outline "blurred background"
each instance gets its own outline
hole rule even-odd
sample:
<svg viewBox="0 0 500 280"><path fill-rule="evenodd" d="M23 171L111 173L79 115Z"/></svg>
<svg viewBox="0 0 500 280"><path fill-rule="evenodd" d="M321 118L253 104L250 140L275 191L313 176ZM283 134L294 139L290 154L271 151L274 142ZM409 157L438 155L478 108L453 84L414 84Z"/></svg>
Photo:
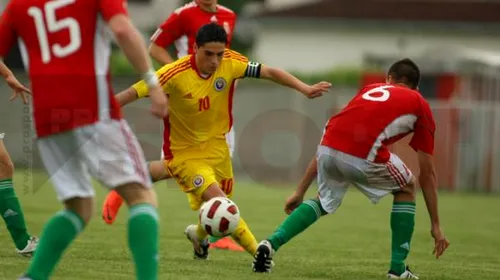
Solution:
<svg viewBox="0 0 500 280"><path fill-rule="evenodd" d="M424 73L420 89L433 108L437 124L436 147L436 161L440 188L444 190L457 190L493 193L500 192L500 77L500 1L458 0L260 0L252 1L220 0L219 3L233 9L239 16L232 48L256 61L289 70L307 82L330 81L335 87L326 97L309 101L291 90L263 81L245 80L240 83L235 95L234 111L236 138L234 165L237 180L248 180L271 185L289 185L297 183L314 153L321 136L323 126L330 116L344 106L362 85L374 82L383 82L386 68L395 60L408 57L416 61ZM34 143L29 107L7 101L9 90L4 83L0 83L0 92L5 95L0 102L0 132L7 132L5 143L18 169L42 168ZM159 159L162 142L161 123L149 116L147 100L142 100L125 108L125 115L141 142L148 160ZM181 4L188 1L164 0L129 0L129 10L133 20L148 41L155 29ZM138 80L120 51L116 48L111 59L115 92L119 92ZM416 158L406 144L406 140L392 148L416 173ZM18 50L14 49L7 59L7 64L25 79L24 71ZM8 1L0 0L0 11Z"/></svg>

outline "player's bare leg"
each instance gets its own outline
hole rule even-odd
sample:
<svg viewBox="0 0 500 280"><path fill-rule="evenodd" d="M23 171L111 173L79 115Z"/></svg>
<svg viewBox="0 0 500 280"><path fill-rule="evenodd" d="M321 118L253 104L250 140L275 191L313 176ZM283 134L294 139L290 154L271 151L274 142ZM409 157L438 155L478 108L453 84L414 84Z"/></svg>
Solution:
<svg viewBox="0 0 500 280"><path fill-rule="evenodd" d="M193 244L195 251L195 258L202 259L206 259L208 256L208 241L207 239L208 235L199 222L197 225L191 225L186 228L186 234L188 238ZM249 253L253 256L256 252L257 244L256 240L243 218L240 218L240 222L234 233L230 236ZM209 186L202 196L203 201L208 201L215 197L226 197L226 195L220 188L218 183L214 183Z"/></svg>
<svg viewBox="0 0 500 280"><path fill-rule="evenodd" d="M13 184L14 166L4 145L3 140L4 133L0 133L0 213L15 244L18 253L23 256L31 257L38 245L38 238L28 234L23 212L20 204L15 192Z"/></svg>
<svg viewBox="0 0 500 280"><path fill-rule="evenodd" d="M115 190L111 190L106 197L102 207L102 217L105 222L110 225L113 224L123 203L123 199ZM161 160L149 162L148 166L150 175L153 182L157 182L163 180L171 178L164 165L164 161Z"/></svg>
<svg viewBox="0 0 500 280"><path fill-rule="evenodd" d="M405 262L410 250L411 241L415 223L415 177L402 189L394 194L393 204L390 221L392 233L391 260L390 269L388 273L388 278L393 279L418 279L409 269L406 265Z"/></svg>

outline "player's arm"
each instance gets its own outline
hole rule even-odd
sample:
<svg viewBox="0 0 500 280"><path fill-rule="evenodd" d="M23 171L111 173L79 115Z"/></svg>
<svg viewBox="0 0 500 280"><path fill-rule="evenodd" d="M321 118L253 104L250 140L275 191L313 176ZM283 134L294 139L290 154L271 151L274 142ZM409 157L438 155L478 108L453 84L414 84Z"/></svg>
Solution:
<svg viewBox="0 0 500 280"><path fill-rule="evenodd" d="M317 175L317 161L315 156L311 161L304 175L295 192L287 199L285 207L285 213L289 214L294 211L294 209L298 207L302 202L307 191Z"/></svg>
<svg viewBox="0 0 500 280"><path fill-rule="evenodd" d="M419 181L430 218L431 222L431 234L434 238L435 244L433 252L438 259L448 247L449 243L441 229L438 208L438 200L437 183L433 156L422 151L417 151L420 170Z"/></svg>
<svg viewBox="0 0 500 280"><path fill-rule="evenodd" d="M117 94L115 97L118 102L120 106L124 106L135 101L140 98L149 97L148 87L146 81L142 80L133 85L129 88ZM168 71L176 67L176 64L169 64L171 65L166 65L159 69L156 73L157 76L160 81L162 88L163 94L169 91L171 84L171 78L167 74L171 71Z"/></svg>
<svg viewBox="0 0 500 280"><path fill-rule="evenodd" d="M11 22L10 5L12 4L9 4L1 16L0 21L0 74L5 80L9 87L15 91L9 100L13 100L20 96L25 104L29 103L26 95L31 93L31 91L19 82L11 70L7 67L3 61L3 57L7 55L9 51L16 41L16 34Z"/></svg>
<svg viewBox="0 0 500 280"><path fill-rule="evenodd" d="M303 177L296 190L296 194L302 196L300 197L304 197L310 186L313 182L315 179L317 175L317 162L316 155L311 161L308 166L306 171Z"/></svg>
<svg viewBox="0 0 500 280"><path fill-rule="evenodd" d="M13 75L12 71L4 64L3 59L4 58L0 57L0 75L5 79L9 78L8 77Z"/></svg>
<svg viewBox="0 0 500 280"><path fill-rule="evenodd" d="M168 64L173 62L174 60L167 50L167 48L175 42L179 38L180 38L183 32L183 26L181 22L181 16L177 13L173 13L156 31L153 35L150 40L149 50L149 54L158 62L163 65Z"/></svg>
<svg viewBox="0 0 500 280"><path fill-rule="evenodd" d="M434 148L435 123L429 106L425 101L421 115L417 119L414 126L414 134L409 144L417 153L420 170L419 178L419 182L422 189L429 213L432 226L439 226L439 217L437 209L437 184L433 158Z"/></svg>
<svg viewBox="0 0 500 280"><path fill-rule="evenodd" d="M122 107L139 99L139 98L138 94L135 88L131 87L115 95L115 97L120 106Z"/></svg>
<svg viewBox="0 0 500 280"><path fill-rule="evenodd" d="M116 94L115 97L120 106L122 107L139 99L140 98L149 97L149 94L147 85L145 81L141 80L127 89Z"/></svg>
<svg viewBox="0 0 500 280"><path fill-rule="evenodd" d="M10 69L4 64L3 60L4 59L0 57L0 74L5 80L9 87L14 91L10 98L9 97L10 102L20 96L24 104L28 104L28 98L27 94L31 94L31 90L26 87L20 82L18 81L16 77Z"/></svg>
<svg viewBox="0 0 500 280"><path fill-rule="evenodd" d="M419 183L423 193L424 198L430 218L431 226L431 233L435 241L434 253L438 259L441 256L449 245L441 229L438 208L438 201L437 182L433 156L434 150L434 145L435 123L431 110L427 102L424 102L422 108L422 114L417 120L415 124L414 133L413 137L409 144L417 153L420 171L419 178Z"/></svg>
<svg viewBox="0 0 500 280"><path fill-rule="evenodd" d="M167 50L167 49L158 45L153 42L149 44L149 53L156 61L162 65L168 64L174 62L174 59Z"/></svg>
<svg viewBox="0 0 500 280"><path fill-rule="evenodd" d="M331 88L331 84L327 82L321 82L311 86L306 84L288 72L278 68L271 67L255 62L248 61L248 59L242 55L231 50L226 50L228 56L231 57L233 65L233 71L237 78L257 78L266 79L274 82L294 89L300 92L309 98L314 98L320 96Z"/></svg>
<svg viewBox="0 0 500 280"><path fill-rule="evenodd" d="M302 93L306 94L310 90L310 86L306 84L288 72L278 68L270 67L265 65L261 65L260 78L270 80L274 82L294 89Z"/></svg>
<svg viewBox="0 0 500 280"><path fill-rule="evenodd" d="M150 94L152 103L151 110L156 117L163 118L166 114L166 105L167 101L165 96L162 92L155 71L153 70L151 61L148 55L145 43L142 37L132 23L127 14L125 2L122 0L113 0L111 1L100 1L101 5L100 10L104 18L108 23L111 30L114 34L118 43L127 57L129 61L138 72L142 74L143 79L146 81Z"/></svg>
<svg viewBox="0 0 500 280"><path fill-rule="evenodd" d="M145 47L145 43L143 39L128 17L124 14L119 14L112 17L109 21L110 28L116 37L118 43L124 52L128 60L137 71L141 73L145 73L151 70L152 66Z"/></svg>
<svg viewBox="0 0 500 280"><path fill-rule="evenodd" d="M420 169L419 180L420 186L423 192L424 197L429 215L432 227L440 227L440 221L438 211L438 203L437 182L434 164L434 159L432 155L422 151L417 151L419 165Z"/></svg>
<svg viewBox="0 0 500 280"><path fill-rule="evenodd" d="M331 88L331 84L327 82L322 82L312 85L308 85L303 82L288 72L284 70L277 68L267 66L263 65L261 71L261 78L267 79L279 84L292 88L300 92L309 98L314 98L322 96L326 92Z"/></svg>
<svg viewBox="0 0 500 280"><path fill-rule="evenodd" d="M16 34L12 25L11 21L11 17L10 8L11 4L9 4L1 15L0 20L0 39L1 37L0 44L0 74L5 80L8 77L13 75L12 71L4 64L3 59L9 52L11 48L14 44L16 39Z"/></svg>

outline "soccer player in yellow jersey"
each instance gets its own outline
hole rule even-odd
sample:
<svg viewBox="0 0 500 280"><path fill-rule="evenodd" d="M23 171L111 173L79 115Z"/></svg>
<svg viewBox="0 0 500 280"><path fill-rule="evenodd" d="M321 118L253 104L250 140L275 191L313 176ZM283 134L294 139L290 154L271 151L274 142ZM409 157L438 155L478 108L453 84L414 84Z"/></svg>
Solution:
<svg viewBox="0 0 500 280"><path fill-rule="evenodd" d="M311 86L304 83L285 71L249 61L246 57L234 51L226 49L227 35L224 28L214 23L202 26L197 34L194 55L187 56L164 66L157 71L160 82L168 96L169 104L169 113L164 122L164 167L177 181L187 195L191 209L198 210L203 202L215 197L231 197L233 193L233 174L231 158L225 137L232 125L232 98L235 80L247 77L268 79L297 90L309 98L319 97L331 87L331 83L323 82ZM207 232L198 224L188 226L185 232L189 240L193 243L195 258L206 259L208 255ZM232 237L253 256L256 250L257 241L242 218ZM148 93L145 82L141 81L116 96L122 106L142 97L146 97ZM157 164L150 164L150 174L157 173Z"/></svg>

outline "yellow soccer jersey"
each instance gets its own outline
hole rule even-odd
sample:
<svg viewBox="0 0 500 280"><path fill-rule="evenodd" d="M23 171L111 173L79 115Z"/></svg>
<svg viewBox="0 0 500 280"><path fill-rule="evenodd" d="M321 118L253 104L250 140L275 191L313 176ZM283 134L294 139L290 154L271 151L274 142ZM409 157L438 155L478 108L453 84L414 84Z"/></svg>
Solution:
<svg viewBox="0 0 500 280"><path fill-rule="evenodd" d="M205 78L200 74L197 68L194 55L187 56L164 66L157 71L157 75L164 90L169 96L169 115L164 121L164 145L163 150L166 159L171 158L173 153L178 150L196 146L213 138L224 137L232 125L232 103L235 80L246 77L259 77L261 67L259 63L251 62L244 56L234 51L226 49L220 65L214 74ZM144 97L148 95L147 86L143 80L133 85L139 97Z"/></svg>

